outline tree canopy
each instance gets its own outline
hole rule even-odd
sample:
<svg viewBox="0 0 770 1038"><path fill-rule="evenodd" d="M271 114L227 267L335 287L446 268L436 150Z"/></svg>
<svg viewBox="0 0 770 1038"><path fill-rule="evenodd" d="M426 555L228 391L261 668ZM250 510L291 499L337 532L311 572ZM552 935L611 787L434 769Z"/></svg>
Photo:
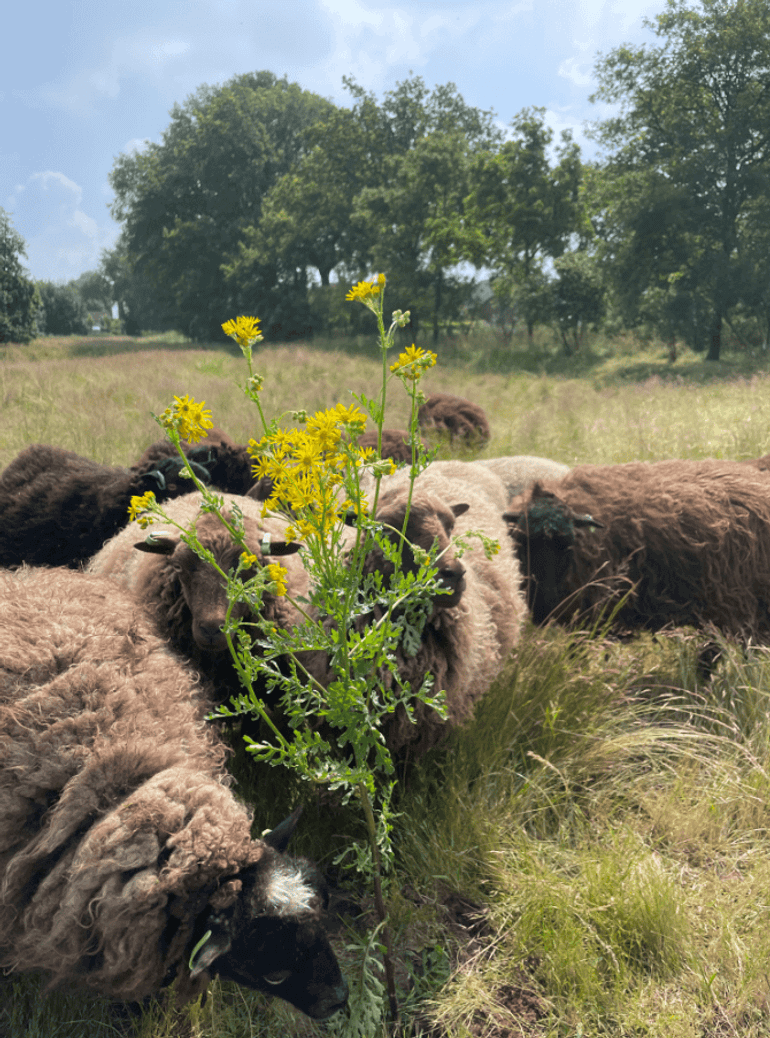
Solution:
<svg viewBox="0 0 770 1038"><path fill-rule="evenodd" d="M36 319L40 306L40 299L36 287L23 267L21 260L26 254L24 238L13 227L9 214L0 207L0 342L28 343L35 335L37 330Z"/></svg>
<svg viewBox="0 0 770 1038"><path fill-rule="evenodd" d="M594 98L618 105L618 113L596 126L596 137L609 151L605 174L614 184L616 205L605 212L609 257L620 260L615 272L637 269L635 294L642 305L646 294L661 296L670 314L698 307L698 295L709 311L709 358L719 359L723 321L742 300L742 280L739 276L745 217L758 198L767 196L770 170L770 8L765 0L699 0L695 8L680 0L667 0L665 11L648 24L663 41L660 46L619 47L596 64L600 86Z"/></svg>

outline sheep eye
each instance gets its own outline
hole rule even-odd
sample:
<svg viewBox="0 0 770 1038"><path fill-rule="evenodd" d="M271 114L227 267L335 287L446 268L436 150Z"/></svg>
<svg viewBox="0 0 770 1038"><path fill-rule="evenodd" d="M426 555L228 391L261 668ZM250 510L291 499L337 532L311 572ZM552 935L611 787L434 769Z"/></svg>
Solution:
<svg viewBox="0 0 770 1038"><path fill-rule="evenodd" d="M282 983L291 976L291 970L286 970L284 971L278 971L268 974L262 975L265 982L271 985L278 985Z"/></svg>

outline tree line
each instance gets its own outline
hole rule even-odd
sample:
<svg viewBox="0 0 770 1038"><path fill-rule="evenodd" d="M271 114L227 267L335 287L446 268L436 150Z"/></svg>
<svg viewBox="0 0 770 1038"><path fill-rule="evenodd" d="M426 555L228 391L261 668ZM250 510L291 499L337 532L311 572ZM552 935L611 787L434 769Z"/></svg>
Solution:
<svg viewBox="0 0 770 1038"><path fill-rule="evenodd" d="M770 321L770 283L765 260L770 237L770 6L767 0L666 0L665 10L648 23L659 42L618 48L597 58L595 101L608 103L613 113L588 131L601 147L602 158L586 162L568 130L555 140L542 108L524 108L503 131L494 113L469 106L452 83L430 90L420 77L409 78L379 99L346 77L350 106L344 108L267 71L236 76L220 87L203 86L174 109L160 143L117 158L110 175L120 239L103 257L97 274L118 304L126 332L174 327L197 341L221 338L222 316L256 312L271 339L359 330L340 286L382 270L388 273L390 303L413 314L412 335L433 335L475 306L474 281L488 279L497 320L507 336L517 321L531 334L538 323L553 323L567 352L578 350L584 328L604 320L611 329L643 327L719 359L725 324L740 341L767 344Z"/></svg>

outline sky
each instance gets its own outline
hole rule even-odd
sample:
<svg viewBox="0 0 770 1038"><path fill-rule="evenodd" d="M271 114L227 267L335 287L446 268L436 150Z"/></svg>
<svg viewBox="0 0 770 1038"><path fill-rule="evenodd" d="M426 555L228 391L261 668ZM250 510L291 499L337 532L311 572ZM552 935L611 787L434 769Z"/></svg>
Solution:
<svg viewBox="0 0 770 1038"><path fill-rule="evenodd" d="M355 0L134 0L119 4L96 0L23 0L7 7L3 20L5 42L0 70L0 204L26 242L26 266L34 279L66 281L98 266L101 250L113 246L120 229L108 212L112 197L108 176L116 157L151 141L160 143L173 103L182 102L202 84L218 85L241 73L266 69L347 107L352 101L341 80L348 75L379 98L411 75L421 75L429 88L452 81L468 104L495 112L502 128L525 106L545 107L553 131L571 128L587 159L596 154L596 146L585 134L585 125L607 115L606 109L587 100L597 85L593 73L597 57L625 43L653 42L657 37L643 24L665 8L665 0L410 0L373 4Z"/></svg>

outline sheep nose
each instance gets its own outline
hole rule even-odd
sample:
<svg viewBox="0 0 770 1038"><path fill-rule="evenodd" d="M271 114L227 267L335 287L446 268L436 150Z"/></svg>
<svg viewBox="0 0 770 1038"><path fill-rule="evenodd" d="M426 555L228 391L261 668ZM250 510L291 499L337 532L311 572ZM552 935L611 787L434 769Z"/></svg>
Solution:
<svg viewBox="0 0 770 1038"><path fill-rule="evenodd" d="M438 577L439 583L451 593L437 596L436 604L445 607L449 607L456 604L465 588L466 583L465 574L465 568L459 561L455 561L439 570Z"/></svg>
<svg viewBox="0 0 770 1038"><path fill-rule="evenodd" d="M225 635L221 629L221 624L216 621L199 621L194 626L194 639L199 647L212 650L217 650L226 648L227 644L227 640Z"/></svg>
<svg viewBox="0 0 770 1038"><path fill-rule="evenodd" d="M347 982L343 976L341 981L326 998L319 1000L315 1008L314 1017L321 1019L326 1019L345 1007L348 1001L349 995L349 990Z"/></svg>

